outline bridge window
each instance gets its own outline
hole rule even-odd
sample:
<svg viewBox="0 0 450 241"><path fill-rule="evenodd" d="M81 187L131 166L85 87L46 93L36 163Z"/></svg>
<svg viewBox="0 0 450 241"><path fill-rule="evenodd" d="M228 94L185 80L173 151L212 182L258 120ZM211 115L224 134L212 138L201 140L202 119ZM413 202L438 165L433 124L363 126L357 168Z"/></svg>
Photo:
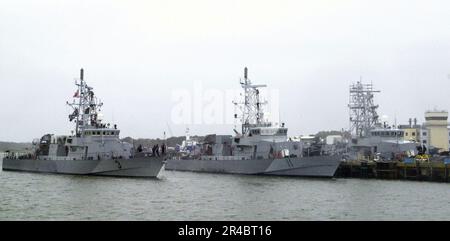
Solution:
<svg viewBox="0 0 450 241"><path fill-rule="evenodd" d="M258 129L253 129L252 131L251 129L251 134L254 135L259 135L260 134L260 130Z"/></svg>
<svg viewBox="0 0 450 241"><path fill-rule="evenodd" d="M282 135L287 133L285 129L280 129L277 131L279 132L277 133Z"/></svg>
<svg viewBox="0 0 450 241"><path fill-rule="evenodd" d="M449 118L447 117L426 117L427 122L429 120L441 120L445 121Z"/></svg>

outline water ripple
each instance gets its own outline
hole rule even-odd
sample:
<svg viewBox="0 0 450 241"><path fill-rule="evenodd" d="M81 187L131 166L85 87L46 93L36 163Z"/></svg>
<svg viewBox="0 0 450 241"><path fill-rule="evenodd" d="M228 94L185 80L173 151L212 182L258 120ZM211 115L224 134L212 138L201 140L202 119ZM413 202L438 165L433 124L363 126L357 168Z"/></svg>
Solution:
<svg viewBox="0 0 450 241"><path fill-rule="evenodd" d="M12 172L0 172L0 220L447 220L450 213L450 199L449 184L420 182L342 179L325 180L317 179L252 176L210 174L183 172L167 172L163 171L159 179L144 179L59 175Z"/></svg>

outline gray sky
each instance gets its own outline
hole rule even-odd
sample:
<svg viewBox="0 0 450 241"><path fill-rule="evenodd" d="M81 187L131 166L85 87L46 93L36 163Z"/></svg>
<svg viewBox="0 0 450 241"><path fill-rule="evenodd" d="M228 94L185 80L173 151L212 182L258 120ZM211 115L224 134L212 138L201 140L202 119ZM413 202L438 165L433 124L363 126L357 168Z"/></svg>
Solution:
<svg viewBox="0 0 450 241"><path fill-rule="evenodd" d="M450 2L442 0L412 1L316 0L312 1L292 0L201 0L121 1L1 0L0 5L0 75L2 108L0 122L0 141L29 141L46 133L69 134L72 127L67 118L70 108L64 104L74 93L73 79L78 76L80 67L85 68L85 78L105 104L103 111L105 118L118 124L123 136L142 137L160 137L169 124L174 135L183 135L186 125L177 125L171 122L172 96L174 89L192 90L195 81L200 81L205 88L236 89L245 66L249 67L251 79L258 83L264 83L280 91L280 116L290 129L290 135L307 134L323 130L348 128L348 85L362 76L363 80L373 82L382 92L376 99L380 106L380 114L391 116L391 121L406 122L409 117L417 117L422 122L425 109L450 109ZM191 125L192 134L232 133L231 125Z"/></svg>

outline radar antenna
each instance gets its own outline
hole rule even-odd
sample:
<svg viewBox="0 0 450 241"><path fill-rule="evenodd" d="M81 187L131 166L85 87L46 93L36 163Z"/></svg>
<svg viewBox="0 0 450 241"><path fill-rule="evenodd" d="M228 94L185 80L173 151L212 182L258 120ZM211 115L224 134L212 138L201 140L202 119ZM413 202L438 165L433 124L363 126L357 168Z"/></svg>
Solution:
<svg viewBox="0 0 450 241"><path fill-rule="evenodd" d="M264 111L263 106L267 104L267 101L261 101L260 96L260 88L268 87L265 85L258 85L252 84L251 80L248 77L248 69L249 68L245 67L244 72L244 81L240 81L241 86L244 90L244 102L234 102L235 106L239 105L242 113L241 119L242 123L242 134L245 135L249 134L250 128L260 126L269 126L272 124L264 121ZM237 113L234 118L238 118Z"/></svg>
<svg viewBox="0 0 450 241"><path fill-rule="evenodd" d="M81 136L83 134L83 130L90 128L99 128L106 127L101 123L101 119L99 117L103 103L95 97L92 87L89 87L84 79L84 71L82 68L80 71L80 78L75 80L75 85L77 86L77 90L73 96L72 104L67 101L67 104L73 108L73 113L69 115L69 122L75 121L75 132L77 136Z"/></svg>
<svg viewBox="0 0 450 241"><path fill-rule="evenodd" d="M374 103L374 93L380 93L380 91L374 89L372 83L368 84L363 84L361 80L349 86L350 87L349 91L350 97L349 105L348 105L350 112L350 131L354 136L359 137L365 137L369 135L370 130L376 127L379 123L379 115L377 114L377 110L379 106Z"/></svg>

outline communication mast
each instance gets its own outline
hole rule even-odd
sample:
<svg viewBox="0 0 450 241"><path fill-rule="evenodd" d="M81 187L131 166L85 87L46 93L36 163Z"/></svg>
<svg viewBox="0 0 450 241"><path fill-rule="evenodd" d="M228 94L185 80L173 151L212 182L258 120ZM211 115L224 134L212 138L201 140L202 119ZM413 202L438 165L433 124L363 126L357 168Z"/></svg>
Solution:
<svg viewBox="0 0 450 241"><path fill-rule="evenodd" d="M74 82L77 87L77 91L74 94L72 103L67 102L67 104L73 108L73 113L69 117L69 121L75 121L75 132L77 136L82 136L83 130L91 128L98 128L102 127L101 119L99 117L103 103L98 100L95 96L92 88L87 85L84 79L84 72L82 68L80 71L80 78Z"/></svg>
<svg viewBox="0 0 450 241"><path fill-rule="evenodd" d="M377 110L379 106L374 103L374 93L380 93L380 91L374 89L372 84L363 84L360 80L354 84L350 85L350 92L349 90L350 98L349 105L348 105L350 112L350 131L354 136L359 137L367 137L371 129L375 128L378 123L379 125L379 115L377 114Z"/></svg>
<svg viewBox="0 0 450 241"><path fill-rule="evenodd" d="M264 121L264 114L263 105L267 105L267 101L261 101L260 94L260 88L268 87L265 85L260 85L252 84L250 79L248 79L248 70L245 66L244 73L244 81L240 82L241 86L244 90L244 102L234 102L235 105L240 105L242 113L241 119L242 123L242 134L245 135L249 133L249 131L252 127L263 126L268 126L271 124ZM234 118L238 118L237 113Z"/></svg>

